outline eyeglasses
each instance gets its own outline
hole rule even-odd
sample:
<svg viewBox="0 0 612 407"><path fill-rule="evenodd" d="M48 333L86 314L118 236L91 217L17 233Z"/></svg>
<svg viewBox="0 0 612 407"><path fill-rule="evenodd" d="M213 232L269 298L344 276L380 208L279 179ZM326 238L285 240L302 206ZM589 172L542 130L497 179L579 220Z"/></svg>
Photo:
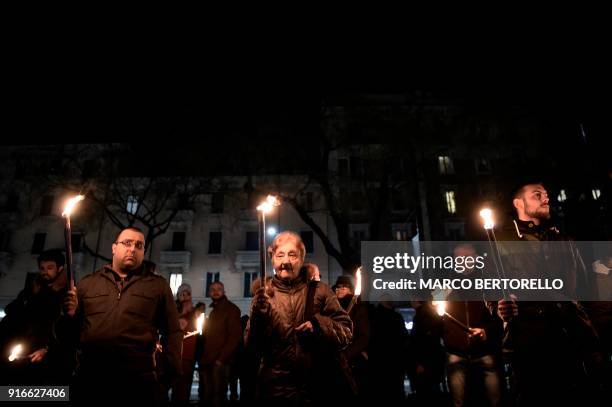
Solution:
<svg viewBox="0 0 612 407"><path fill-rule="evenodd" d="M127 239L129 240L118 241L114 243L117 244L121 244L125 247L130 249L133 245L137 250L142 250L144 247L144 242L131 240Z"/></svg>
<svg viewBox="0 0 612 407"><path fill-rule="evenodd" d="M300 255L296 252L295 252L292 251L287 254L286 254L283 252L279 252L274 255L275 258L280 259L284 258L286 256L291 260L296 260L299 256Z"/></svg>

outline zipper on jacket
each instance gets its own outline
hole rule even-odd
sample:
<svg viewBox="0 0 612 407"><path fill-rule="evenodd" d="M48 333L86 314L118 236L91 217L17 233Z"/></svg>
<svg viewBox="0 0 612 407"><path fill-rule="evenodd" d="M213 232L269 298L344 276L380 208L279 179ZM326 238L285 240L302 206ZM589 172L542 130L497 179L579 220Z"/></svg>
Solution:
<svg viewBox="0 0 612 407"><path fill-rule="evenodd" d="M124 278L120 278L122 279L117 283L118 291L118 295L117 299L120 300L122 292L123 287L124 287L125 280Z"/></svg>

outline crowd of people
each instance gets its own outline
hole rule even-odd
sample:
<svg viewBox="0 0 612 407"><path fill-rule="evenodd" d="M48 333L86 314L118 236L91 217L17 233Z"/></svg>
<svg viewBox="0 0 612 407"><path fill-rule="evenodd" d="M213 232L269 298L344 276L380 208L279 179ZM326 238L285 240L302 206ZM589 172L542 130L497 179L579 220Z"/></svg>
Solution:
<svg viewBox="0 0 612 407"><path fill-rule="evenodd" d="M595 404L610 388L610 302L520 302L508 297L495 301L463 301L449 294L447 311L470 328L466 330L438 315L431 301L414 301L409 305L416 310L410 331L392 301L366 302L357 299L352 275L341 275L332 288L321 281L317 264L305 263L306 250L300 236L290 231L278 234L268 249L275 274L253 285L250 315L241 315L240 309L227 298L222 281L209 285L210 311L204 303L193 304L190 285L182 284L174 297L166 280L155 272L155 264L144 260L145 235L134 226L119 232L112 246L112 263L85 277L71 289L64 270L65 258L60 250L45 251L37 260L40 272L5 310L6 316L0 323L0 351L7 356L18 342L24 346L21 357L8 362L4 355L0 364L0 385L70 385L71 401L132 401L146 404L189 404L195 371L199 379L198 399L203 405L220 406L235 402L244 405L328 405L346 402L359 405L484 405ZM575 254L569 240L549 224L548 195L542 183L522 185L512 200L517 214L510 229L498 235L505 240L568 241L567 252ZM593 264L599 277L612 268L611 257ZM515 267L539 267L536 260L524 257ZM577 261L567 278L576 279L584 265ZM474 248L458 243L454 254L464 255ZM205 323L199 335L197 323L203 313ZM410 397L406 393L406 383L410 383Z"/></svg>

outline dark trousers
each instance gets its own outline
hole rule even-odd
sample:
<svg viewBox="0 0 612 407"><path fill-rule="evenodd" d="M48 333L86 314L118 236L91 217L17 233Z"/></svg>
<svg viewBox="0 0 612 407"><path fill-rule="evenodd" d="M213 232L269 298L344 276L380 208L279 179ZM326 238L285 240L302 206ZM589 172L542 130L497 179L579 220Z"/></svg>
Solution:
<svg viewBox="0 0 612 407"><path fill-rule="evenodd" d="M174 402L185 403L189 401L190 397L192 384L193 380L193 376L195 365L195 361L183 359L182 362L182 373L179 377L174 383L172 387L172 401Z"/></svg>
<svg viewBox="0 0 612 407"><path fill-rule="evenodd" d="M216 407L225 405L227 401L228 375L229 377L228 365L223 365L219 366L214 364L203 366L200 372L200 380L204 380L204 401L207 405Z"/></svg>
<svg viewBox="0 0 612 407"><path fill-rule="evenodd" d="M452 400L455 407L461 407L466 405L466 390L469 388L468 383L473 381L474 377L482 378L485 394L476 396L472 394L472 399L487 399L490 406L497 407L501 405L501 396L500 377L494 357L491 355L486 355L479 357L465 357L449 353L448 358L447 370L448 378ZM481 388L479 385L475 388Z"/></svg>

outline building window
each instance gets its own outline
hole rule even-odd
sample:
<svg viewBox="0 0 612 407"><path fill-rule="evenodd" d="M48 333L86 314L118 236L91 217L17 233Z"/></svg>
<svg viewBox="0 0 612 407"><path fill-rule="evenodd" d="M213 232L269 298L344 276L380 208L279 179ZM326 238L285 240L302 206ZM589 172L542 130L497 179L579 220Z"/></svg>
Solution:
<svg viewBox="0 0 612 407"><path fill-rule="evenodd" d="M360 190L353 190L351 193L351 200L350 204L351 206L351 210L354 212L362 212L365 208L364 204L364 200L365 198Z"/></svg>
<svg viewBox="0 0 612 407"><path fill-rule="evenodd" d="M211 254L219 254L221 253L222 241L222 236L221 232L210 232L209 235L209 244L208 253Z"/></svg>
<svg viewBox="0 0 612 407"><path fill-rule="evenodd" d="M206 276L205 296L210 298L209 291L210 286L213 282L217 282L220 281L220 273L218 272L208 272L207 271Z"/></svg>
<svg viewBox="0 0 612 407"><path fill-rule="evenodd" d="M53 210L54 199L54 195L46 195L42 198L40 215L46 216L47 215L51 215Z"/></svg>
<svg viewBox="0 0 612 407"><path fill-rule="evenodd" d="M129 195L127 199L127 206L126 208L127 212L133 215L137 213L138 207L138 201L136 197L132 195Z"/></svg>
<svg viewBox="0 0 612 407"><path fill-rule="evenodd" d="M314 253L314 241L313 232L311 231L301 231L300 234L301 237L306 249L306 253L309 254Z"/></svg>
<svg viewBox="0 0 612 407"><path fill-rule="evenodd" d="M83 246L83 236L81 233L71 234L71 244L72 250L75 254L76 253L82 252Z"/></svg>
<svg viewBox="0 0 612 407"><path fill-rule="evenodd" d="M446 203L447 212L450 214L455 214L456 212L455 192L452 190L448 190L444 192L444 195Z"/></svg>
<svg viewBox="0 0 612 407"><path fill-rule="evenodd" d="M247 232L246 233L246 250L249 251L258 251L259 249L259 236L258 232L253 231L249 231Z"/></svg>
<svg viewBox="0 0 612 407"><path fill-rule="evenodd" d="M172 251L184 251L185 249L186 232L174 232L172 238Z"/></svg>
<svg viewBox="0 0 612 407"><path fill-rule="evenodd" d="M259 277L259 273L257 272L245 272L244 275L244 279L243 296L246 297L252 297L253 295L252 290L252 286L253 282L257 280Z"/></svg>
<svg viewBox="0 0 612 407"><path fill-rule="evenodd" d="M600 198L601 194L601 193L600 189L593 189L592 191L592 195L594 200L598 200Z"/></svg>
<svg viewBox="0 0 612 407"><path fill-rule="evenodd" d="M224 201L224 197L223 193L219 192L212 194L211 205L211 213L215 214L219 214L223 213Z"/></svg>
<svg viewBox="0 0 612 407"><path fill-rule="evenodd" d="M410 240L411 236L410 237L411 226L407 223L394 223L391 225L392 239L399 241L406 241Z"/></svg>
<svg viewBox="0 0 612 407"><path fill-rule="evenodd" d="M368 241L368 236L369 224L350 224L349 228L351 237L354 245L358 247L362 241Z"/></svg>
<svg viewBox="0 0 612 407"><path fill-rule="evenodd" d="M567 200L567 196L565 190L563 189L561 189L558 195L557 199L559 202L563 202Z"/></svg>
<svg viewBox="0 0 612 407"><path fill-rule="evenodd" d="M45 243L46 237L46 233L35 233L33 243L31 251L32 254L41 254L44 250Z"/></svg>
<svg viewBox="0 0 612 407"><path fill-rule="evenodd" d="M438 158L439 170L440 174L445 175L453 174L454 172L454 168L452 159L448 156L439 156Z"/></svg>
<svg viewBox="0 0 612 407"><path fill-rule="evenodd" d="M170 287L172 292L174 296L176 296L178 288L182 283L182 274L180 273L174 273L170 275Z"/></svg>

